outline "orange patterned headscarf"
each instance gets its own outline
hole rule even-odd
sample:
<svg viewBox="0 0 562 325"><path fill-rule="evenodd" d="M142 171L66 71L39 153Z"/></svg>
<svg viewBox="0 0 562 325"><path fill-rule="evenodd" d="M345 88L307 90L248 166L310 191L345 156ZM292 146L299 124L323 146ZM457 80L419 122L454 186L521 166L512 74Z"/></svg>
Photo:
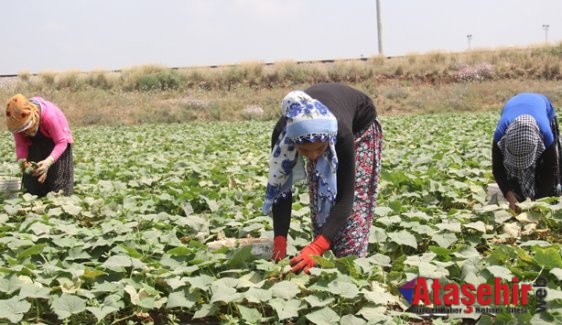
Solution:
<svg viewBox="0 0 562 325"><path fill-rule="evenodd" d="M16 94L7 102L6 111L7 127L10 132L15 133L23 132L26 134L35 134L39 123L39 110L38 106L30 101L24 96L20 94Z"/></svg>

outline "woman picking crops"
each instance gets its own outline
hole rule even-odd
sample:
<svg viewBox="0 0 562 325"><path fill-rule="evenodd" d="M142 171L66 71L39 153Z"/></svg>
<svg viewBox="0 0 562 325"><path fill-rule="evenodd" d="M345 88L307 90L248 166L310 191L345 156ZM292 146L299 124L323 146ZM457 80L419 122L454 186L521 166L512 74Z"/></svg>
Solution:
<svg viewBox="0 0 562 325"><path fill-rule="evenodd" d="M61 191L65 195L70 195L73 190L73 160L71 146L73 140L70 128L66 118L62 111L54 104L40 97L27 98L21 94L17 94L7 101L6 116L8 129L13 135L15 142L15 150L17 159L23 174L22 183L24 191L41 197L52 191L56 192Z"/></svg>
<svg viewBox="0 0 562 325"><path fill-rule="evenodd" d="M337 257L349 255L366 256L370 229L374 215L380 171L383 134L373 102L366 94L348 86L335 83L325 83L312 86L302 91L292 91L282 100L282 114L272 133L272 150L269 165L269 177L263 209L265 214L272 212L274 229L274 248L272 258L277 261L286 257L287 237L290 223L292 202L292 185L300 179L307 177L314 240L289 261L293 271L298 272L302 270L306 272L315 265L313 256L318 256L331 249Z"/></svg>
<svg viewBox="0 0 562 325"><path fill-rule="evenodd" d="M533 200L549 196L560 195L560 161L559 152L560 148L558 127L553 106L546 96L536 93L520 93L508 100L504 106L493 137L492 156L494 178L512 210L518 211L517 203L529 198Z"/></svg>

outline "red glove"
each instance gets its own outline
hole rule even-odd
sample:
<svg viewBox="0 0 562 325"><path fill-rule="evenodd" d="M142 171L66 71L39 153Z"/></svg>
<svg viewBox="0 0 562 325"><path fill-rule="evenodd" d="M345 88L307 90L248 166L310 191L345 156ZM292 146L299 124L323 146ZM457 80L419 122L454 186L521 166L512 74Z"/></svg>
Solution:
<svg viewBox="0 0 562 325"><path fill-rule="evenodd" d="M302 270L306 273L316 264L312 257L313 256L321 256L326 251L330 248L330 242L322 235L318 235L315 239L311 244L302 249L298 256L294 257L290 260L290 264L293 272L299 272Z"/></svg>
<svg viewBox="0 0 562 325"><path fill-rule="evenodd" d="M272 260L276 261L276 262L281 260L285 258L286 256L287 243L287 239L286 237L281 235L277 235L274 239L273 248Z"/></svg>

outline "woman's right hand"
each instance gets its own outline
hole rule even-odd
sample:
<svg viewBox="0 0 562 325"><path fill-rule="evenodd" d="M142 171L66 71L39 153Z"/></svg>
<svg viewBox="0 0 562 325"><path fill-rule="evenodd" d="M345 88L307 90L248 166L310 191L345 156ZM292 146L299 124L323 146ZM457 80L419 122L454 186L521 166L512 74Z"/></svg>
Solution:
<svg viewBox="0 0 562 325"><path fill-rule="evenodd" d="M277 262L285 258L286 256L287 243L287 239L285 236L279 235L274 238L273 249L272 257L271 259Z"/></svg>
<svg viewBox="0 0 562 325"><path fill-rule="evenodd" d="M512 191L508 191L506 194L506 198L508 202L509 206L509 208L513 210L517 213L521 213L521 210L517 205L518 202L516 194Z"/></svg>

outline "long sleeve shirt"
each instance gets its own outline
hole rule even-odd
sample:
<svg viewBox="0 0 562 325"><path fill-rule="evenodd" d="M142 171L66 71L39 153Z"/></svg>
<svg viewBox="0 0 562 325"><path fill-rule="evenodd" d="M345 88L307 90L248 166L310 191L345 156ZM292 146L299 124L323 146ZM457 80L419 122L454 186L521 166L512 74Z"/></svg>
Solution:
<svg viewBox="0 0 562 325"><path fill-rule="evenodd" d="M364 93L345 85L333 83L326 83L312 86L304 90L308 95L326 105L338 120L338 131L335 148L338 159L337 180L337 195L333 206L321 232L329 241L333 240L352 212L355 183L355 167L354 134L364 129L374 122L377 115L375 107L371 99ZM272 210L275 235L287 236L290 223L292 200L291 192L285 197L281 198L273 204ZM281 117L274 128L271 141L272 148L286 125L285 117Z"/></svg>
<svg viewBox="0 0 562 325"><path fill-rule="evenodd" d="M65 116L58 106L40 97L34 97L29 99L40 104L40 124L38 132L40 132L54 142L54 147L50 155L56 162L68 146L68 144L73 143L73 139L69 125ZM28 148L31 144L31 138L26 136L21 133L15 133L14 135L16 155L17 159L27 159L28 153Z"/></svg>

